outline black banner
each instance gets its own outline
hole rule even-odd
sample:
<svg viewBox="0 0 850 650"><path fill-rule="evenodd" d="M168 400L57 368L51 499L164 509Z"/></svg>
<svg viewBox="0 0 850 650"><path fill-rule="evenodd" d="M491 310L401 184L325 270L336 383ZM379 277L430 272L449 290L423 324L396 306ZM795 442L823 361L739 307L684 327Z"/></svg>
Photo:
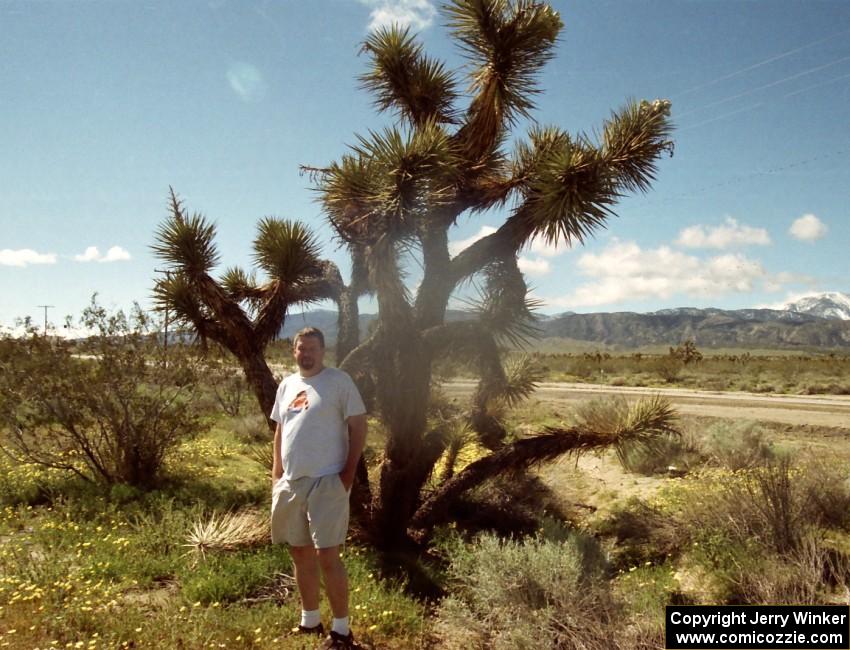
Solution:
<svg viewBox="0 0 850 650"><path fill-rule="evenodd" d="M753 649L759 650L790 649L850 649L850 605L810 606L671 606L666 606L665 647L672 650Z"/></svg>

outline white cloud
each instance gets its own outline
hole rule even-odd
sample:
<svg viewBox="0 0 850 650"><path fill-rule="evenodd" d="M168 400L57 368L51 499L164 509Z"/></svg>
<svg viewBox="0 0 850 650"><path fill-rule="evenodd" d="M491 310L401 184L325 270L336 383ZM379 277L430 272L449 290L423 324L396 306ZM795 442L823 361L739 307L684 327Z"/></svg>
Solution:
<svg viewBox="0 0 850 650"><path fill-rule="evenodd" d="M86 262L95 261L100 258L100 254L98 248L94 246L91 246L86 248L85 252L74 256L74 260L80 262Z"/></svg>
<svg viewBox="0 0 850 650"><path fill-rule="evenodd" d="M226 74L229 84L234 92L244 101L250 103L258 103L264 98L267 92L268 85L259 69L251 64L243 62L237 62L230 65Z"/></svg>
<svg viewBox="0 0 850 650"><path fill-rule="evenodd" d="M86 248L85 252L74 256L74 260L80 262L102 262L100 263L131 260L131 254L120 246L113 246L109 248L105 255L101 255L97 246L91 246Z"/></svg>
<svg viewBox="0 0 850 650"><path fill-rule="evenodd" d="M637 243L614 241L600 253L584 253L577 262L579 272L590 280L569 295L545 300L547 304L569 308L595 306L647 299L667 299L677 294L693 297L714 297L732 293L746 293L757 289L775 291L781 288L779 280L787 282L792 280L790 274L770 275L758 261L749 259L740 254L727 254L705 259L674 250L667 245L643 251Z"/></svg>
<svg viewBox="0 0 850 650"><path fill-rule="evenodd" d="M789 233L798 240L805 241L814 241L823 237L829 229L818 217L813 214L805 214L794 221L789 229Z"/></svg>
<svg viewBox="0 0 850 650"><path fill-rule="evenodd" d="M524 273L530 275L535 275L539 276L548 274L551 270L551 266L548 260L541 258L533 259L523 256L518 258L518 268Z"/></svg>
<svg viewBox="0 0 850 650"><path fill-rule="evenodd" d="M689 248L711 248L724 249L733 246L758 245L769 245L771 241L767 230L762 228L755 228L739 223L733 218L727 217L722 225L714 226L695 225L682 230L676 243Z"/></svg>
<svg viewBox="0 0 850 650"><path fill-rule="evenodd" d="M551 258L560 255L565 252L571 250L571 246L562 241L557 245L551 244L546 242L544 237L536 234L530 241L527 247L529 251L540 256Z"/></svg>
<svg viewBox="0 0 850 650"><path fill-rule="evenodd" d="M57 260L57 255L52 253L43 254L31 249L26 248L14 250L10 249L4 249L0 250L0 265L7 266L25 267L29 265L42 264L55 264Z"/></svg>
<svg viewBox="0 0 850 650"><path fill-rule="evenodd" d="M466 239L449 242L449 246L448 246L450 255L455 256L466 248L467 248L480 239L496 232L497 228L485 225L474 235Z"/></svg>
<svg viewBox="0 0 850 650"><path fill-rule="evenodd" d="M372 31L395 24L405 27L411 26L416 32L425 29L432 25L437 11L430 0L358 0L363 4L372 8L370 15L371 20L368 29Z"/></svg>
<svg viewBox="0 0 850 650"><path fill-rule="evenodd" d="M98 261L103 262L126 261L131 259L130 253L126 250L119 246L112 246L107 252L105 256Z"/></svg>
<svg viewBox="0 0 850 650"><path fill-rule="evenodd" d="M546 242L544 238L540 236L534 236L524 248L524 249L538 257L536 263L538 268L542 268L542 261L538 258L553 258L571 250L570 246L562 242L557 246ZM491 226L483 225L477 233L465 239L449 242L449 252L453 257L480 239L496 232L497 228ZM525 260L525 264L531 265L532 260L528 257L522 257L521 260Z"/></svg>

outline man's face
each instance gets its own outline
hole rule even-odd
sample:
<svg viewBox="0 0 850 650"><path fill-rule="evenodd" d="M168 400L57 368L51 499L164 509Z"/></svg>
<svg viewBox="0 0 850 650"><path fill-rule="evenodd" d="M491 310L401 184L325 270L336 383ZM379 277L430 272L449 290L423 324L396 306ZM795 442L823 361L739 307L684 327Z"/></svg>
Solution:
<svg viewBox="0 0 850 650"><path fill-rule="evenodd" d="M319 339L313 336L303 336L298 339L294 349L294 357L297 364L302 370L309 371L321 368L323 363L324 349L320 344Z"/></svg>

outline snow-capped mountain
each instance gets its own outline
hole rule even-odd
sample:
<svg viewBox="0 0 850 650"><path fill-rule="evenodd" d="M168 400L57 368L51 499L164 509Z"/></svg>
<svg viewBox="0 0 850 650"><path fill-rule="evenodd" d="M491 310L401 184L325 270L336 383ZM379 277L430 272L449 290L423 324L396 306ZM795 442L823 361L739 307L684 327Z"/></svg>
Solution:
<svg viewBox="0 0 850 650"><path fill-rule="evenodd" d="M850 320L850 294L838 292L826 292L803 297L795 301L786 303L783 308L789 311L808 314L822 318Z"/></svg>

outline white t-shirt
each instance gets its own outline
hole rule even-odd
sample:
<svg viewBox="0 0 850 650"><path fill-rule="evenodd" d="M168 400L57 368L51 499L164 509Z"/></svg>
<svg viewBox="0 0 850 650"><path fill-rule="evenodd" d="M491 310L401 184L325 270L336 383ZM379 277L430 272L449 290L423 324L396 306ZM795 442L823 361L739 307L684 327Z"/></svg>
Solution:
<svg viewBox="0 0 850 650"><path fill-rule="evenodd" d="M316 375L304 378L297 372L285 378L278 387L275 403L270 417L281 425L281 458L285 479L292 480L305 476L318 477L341 472L347 459L349 442L347 418L367 412L362 399L353 381L347 373L335 368L325 367Z"/></svg>

